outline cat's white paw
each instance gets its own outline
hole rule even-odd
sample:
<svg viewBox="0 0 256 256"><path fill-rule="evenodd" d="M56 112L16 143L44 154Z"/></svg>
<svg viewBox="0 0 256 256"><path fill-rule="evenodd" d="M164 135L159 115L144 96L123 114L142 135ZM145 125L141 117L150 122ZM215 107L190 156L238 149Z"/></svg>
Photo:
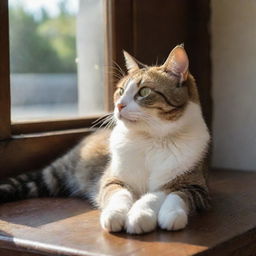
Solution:
<svg viewBox="0 0 256 256"><path fill-rule="evenodd" d="M155 229L157 224L157 218L154 211L150 209L139 209L135 208L135 209L132 208L128 214L127 217L125 225L127 233L134 234L139 234L149 232Z"/></svg>
<svg viewBox="0 0 256 256"><path fill-rule="evenodd" d="M174 210L168 212L161 208L158 217L158 223L161 228L164 229L171 231L172 230L179 230L185 228L188 222L188 218L187 214L182 208Z"/></svg>
<svg viewBox="0 0 256 256"><path fill-rule="evenodd" d="M122 230L124 226L126 217L126 211L114 209L106 209L102 211L100 218L100 222L103 229L108 231L111 232L118 232Z"/></svg>

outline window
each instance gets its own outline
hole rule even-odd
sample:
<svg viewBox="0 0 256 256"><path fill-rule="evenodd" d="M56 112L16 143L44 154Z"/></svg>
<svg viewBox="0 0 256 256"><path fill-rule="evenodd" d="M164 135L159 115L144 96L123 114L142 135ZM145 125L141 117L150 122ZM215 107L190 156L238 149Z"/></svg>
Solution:
<svg viewBox="0 0 256 256"><path fill-rule="evenodd" d="M104 29L103 0L94 1L88 0L83 1L75 0L54 0L50 1L36 0L9 0L9 7L10 66L11 74L11 121L41 120L61 118L80 117L105 114L104 97L105 90L104 83L105 66L104 61Z"/></svg>

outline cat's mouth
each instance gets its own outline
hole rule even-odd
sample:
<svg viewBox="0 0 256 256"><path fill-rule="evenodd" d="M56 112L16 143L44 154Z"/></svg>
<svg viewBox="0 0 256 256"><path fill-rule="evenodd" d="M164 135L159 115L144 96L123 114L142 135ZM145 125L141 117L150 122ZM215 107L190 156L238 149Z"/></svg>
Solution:
<svg viewBox="0 0 256 256"><path fill-rule="evenodd" d="M130 117L125 116L120 113L118 113L118 116L117 114L119 120L130 123L136 123L138 120L130 118Z"/></svg>

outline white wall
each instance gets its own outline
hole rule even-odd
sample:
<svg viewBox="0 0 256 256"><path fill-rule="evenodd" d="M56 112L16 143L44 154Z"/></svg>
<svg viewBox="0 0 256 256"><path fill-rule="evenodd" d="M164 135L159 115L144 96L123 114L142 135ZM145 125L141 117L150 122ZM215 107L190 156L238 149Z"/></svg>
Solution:
<svg viewBox="0 0 256 256"><path fill-rule="evenodd" d="M212 0L212 50L213 72L213 83L214 113L213 130L214 136L213 165L219 167L248 170L256 170L256 0Z"/></svg>

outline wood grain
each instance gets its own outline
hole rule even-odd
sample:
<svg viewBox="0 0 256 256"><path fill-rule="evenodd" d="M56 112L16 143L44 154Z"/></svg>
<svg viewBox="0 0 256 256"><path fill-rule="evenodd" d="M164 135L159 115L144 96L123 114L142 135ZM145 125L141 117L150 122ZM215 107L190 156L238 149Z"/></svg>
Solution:
<svg viewBox="0 0 256 256"><path fill-rule="evenodd" d="M9 138L11 136L10 121L10 79L9 72L10 74L9 67L9 32L8 9L8 1L2 0L0 3L0 140Z"/></svg>
<svg viewBox="0 0 256 256"><path fill-rule="evenodd" d="M112 23L113 27L112 34L112 45L111 45L113 53L113 61L117 62L125 71L123 51L124 49L132 54L134 53L133 44L134 40L133 35L133 4L132 0L112 0L113 4L112 9Z"/></svg>
<svg viewBox="0 0 256 256"><path fill-rule="evenodd" d="M0 164L1 168L0 177L1 178L8 176L12 176L19 173L30 171L36 169L41 168L48 164L56 158L66 152L70 149L84 137L93 132L93 129L90 130L86 129L75 129L77 130L72 130L56 132L51 132L47 133L37 134L26 136L15 136L11 139L0 143Z"/></svg>
<svg viewBox="0 0 256 256"><path fill-rule="evenodd" d="M84 128L88 128L92 126L96 120L100 118L100 116L89 116L85 118L64 119L58 120L36 121L25 121L12 123L11 127L12 135L29 134L35 133L50 132L55 131L66 130Z"/></svg>
<svg viewBox="0 0 256 256"><path fill-rule="evenodd" d="M38 256L43 254L40 254L27 251L22 250L24 251L22 251L17 248L13 249L7 249L1 248L1 256L33 256L37 255Z"/></svg>
<svg viewBox="0 0 256 256"><path fill-rule="evenodd" d="M209 28L210 28L210 0L197 0L193 1L187 1L189 10L188 37L188 43L187 48L189 53L190 61L190 69L191 73L195 76L199 91L201 100L203 113L209 128L211 129L212 125L212 117L213 103L211 95L212 82L211 79L212 74L211 55L210 57L211 49L211 36Z"/></svg>
<svg viewBox="0 0 256 256"><path fill-rule="evenodd" d="M146 255L172 255L176 256L195 255L244 255L255 255L256 247L255 241L256 237L256 205L254 201L256 190L256 173L223 170L211 172L210 185L213 201L211 210L190 217L188 226L185 230L176 232L168 232L159 230L145 235L128 235L124 233L109 234L101 229L99 223L99 212L90 207L86 201L75 199L36 199L4 204L0 206L0 248L15 250L37 254L50 255Z"/></svg>

